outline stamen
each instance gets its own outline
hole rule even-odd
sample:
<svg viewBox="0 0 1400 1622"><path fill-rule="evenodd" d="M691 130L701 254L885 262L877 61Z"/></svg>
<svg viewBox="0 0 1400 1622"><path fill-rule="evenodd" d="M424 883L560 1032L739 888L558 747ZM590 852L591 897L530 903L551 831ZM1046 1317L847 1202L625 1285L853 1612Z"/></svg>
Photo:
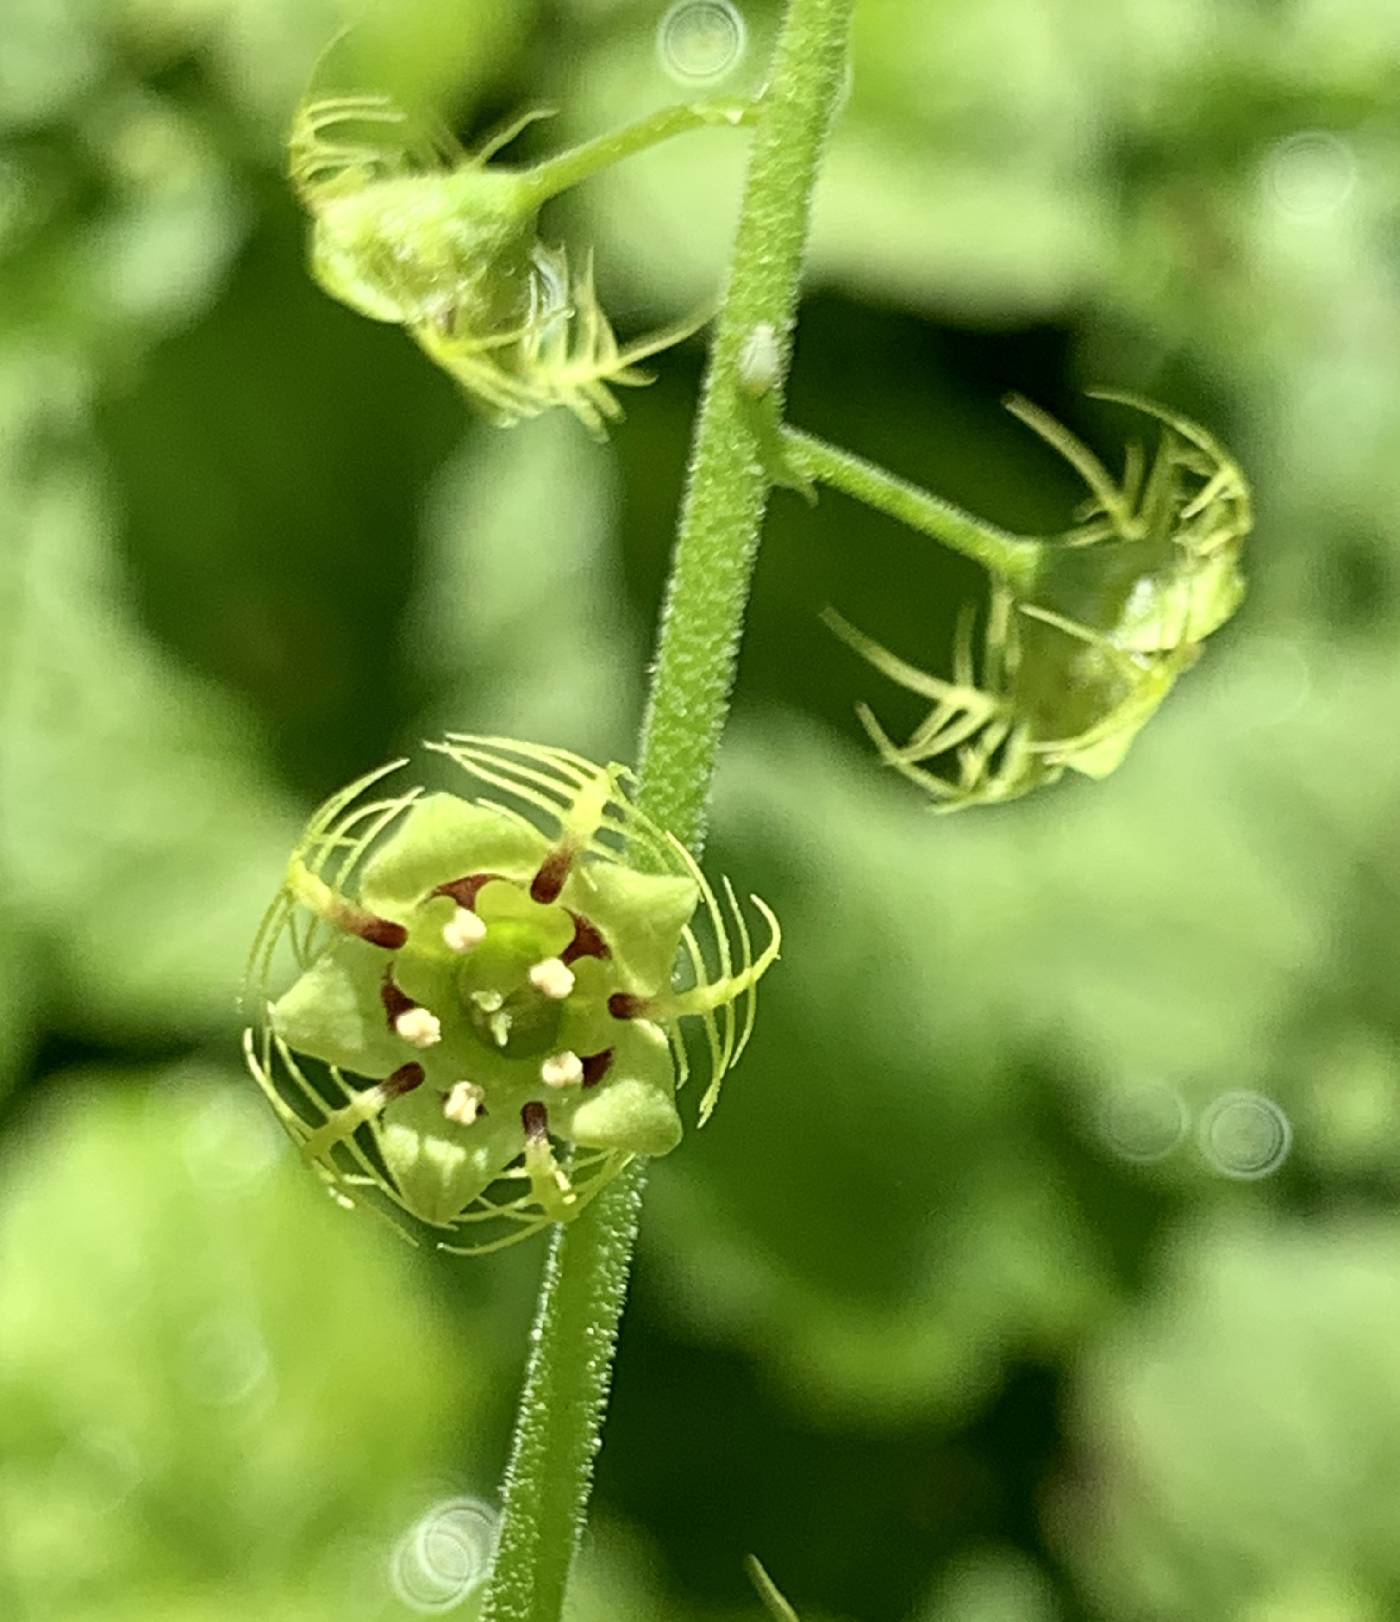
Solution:
<svg viewBox="0 0 1400 1622"><path fill-rule="evenodd" d="M425 1049L441 1042L441 1025L439 1019L424 1007L415 1006L399 1014L394 1021L394 1028L399 1037L414 1047Z"/></svg>
<svg viewBox="0 0 1400 1622"><path fill-rule="evenodd" d="M477 1119L486 1114L483 1088L465 1079L456 1083L445 1097L443 1103L443 1113L446 1118L464 1126L471 1126Z"/></svg>
<svg viewBox="0 0 1400 1622"><path fill-rule="evenodd" d="M442 938L449 948L455 952L464 954L469 952L481 943L487 932L487 924L474 912L460 905L442 929Z"/></svg>
<svg viewBox="0 0 1400 1622"><path fill-rule="evenodd" d="M370 913L352 903L306 867L304 861L294 860L288 869L288 884L296 899L340 929L364 940L369 944L389 950L397 950L405 944L409 932L403 925Z"/></svg>
<svg viewBox="0 0 1400 1622"><path fill-rule="evenodd" d="M546 1215L554 1219L562 1219L576 1203L577 1197L567 1175L558 1163L548 1137L548 1113L545 1105L538 1101L531 1101L522 1106L521 1117L525 1133L524 1165L530 1180L534 1196Z"/></svg>
<svg viewBox="0 0 1400 1622"><path fill-rule="evenodd" d="M586 1090L597 1085L610 1067L613 1059L613 1050L609 1049L598 1053L584 1057L582 1061L582 1087Z"/></svg>
<svg viewBox="0 0 1400 1622"><path fill-rule="evenodd" d="M539 1101L531 1101L523 1105L521 1111L522 1124L527 1140L536 1141L548 1138L548 1112L545 1104Z"/></svg>
<svg viewBox="0 0 1400 1622"><path fill-rule="evenodd" d="M575 976L559 957L552 957L537 963L530 969L528 977L531 984L546 997L552 1000L563 1001L572 993L575 983Z"/></svg>
<svg viewBox="0 0 1400 1622"><path fill-rule="evenodd" d="M532 899L539 903L552 903L558 898L571 869L575 853L573 843L565 842L552 851L545 859L531 884L530 893Z"/></svg>
<svg viewBox="0 0 1400 1622"><path fill-rule="evenodd" d="M390 970L381 983L381 998L390 1028L401 1038L415 1047L426 1048L437 1044L441 1039L441 1025L437 1017L416 1003L397 986Z"/></svg>
<svg viewBox="0 0 1400 1622"><path fill-rule="evenodd" d="M645 1012L647 1005L646 1000L628 993L618 992L611 995L608 1000L608 1008L611 1015L619 1019L630 1019L642 1016Z"/></svg>
<svg viewBox="0 0 1400 1622"><path fill-rule="evenodd" d="M422 1084L425 1074L422 1066L415 1062L408 1062L396 1070L380 1084L380 1089L385 1098L385 1102L389 1102L412 1091Z"/></svg>
<svg viewBox="0 0 1400 1622"><path fill-rule="evenodd" d="M389 950L399 950L405 943L409 934L405 926L381 917L353 910L351 914L339 921L345 928L370 944Z"/></svg>
<svg viewBox="0 0 1400 1622"><path fill-rule="evenodd" d="M581 1083L584 1077L584 1066L578 1055L571 1050L565 1050L544 1060L540 1070L541 1079L545 1085L557 1089Z"/></svg>
<svg viewBox="0 0 1400 1622"><path fill-rule="evenodd" d="M308 1133L302 1144L302 1155L308 1162L318 1162L327 1167L333 1164L332 1155L337 1146L351 1140L359 1127L370 1122L395 1100L419 1087L424 1079L423 1066L410 1061L397 1069L385 1079L353 1095L345 1106L329 1112L320 1126Z"/></svg>
<svg viewBox="0 0 1400 1622"><path fill-rule="evenodd" d="M601 933L591 921L579 913L571 913L575 927L574 936L561 955L561 962L567 965L583 957L607 958L611 956L610 949Z"/></svg>

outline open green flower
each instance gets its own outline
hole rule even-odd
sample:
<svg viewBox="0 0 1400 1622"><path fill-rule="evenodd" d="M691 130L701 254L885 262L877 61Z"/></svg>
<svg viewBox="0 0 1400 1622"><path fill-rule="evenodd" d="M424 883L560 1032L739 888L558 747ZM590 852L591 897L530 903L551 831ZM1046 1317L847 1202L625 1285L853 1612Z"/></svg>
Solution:
<svg viewBox="0 0 1400 1622"><path fill-rule="evenodd" d="M961 620L950 681L924 673L830 614L832 627L883 674L933 703L929 715L904 745L895 744L864 705L860 715L884 761L931 793L941 811L1012 799L1058 779L1067 768L1097 779L1112 772L1210 635L1233 616L1245 593L1239 555L1253 523L1248 485L1239 466L1200 425L1135 396L1102 390L1097 396L1145 413L1162 424L1160 443L1150 468L1140 446L1130 449L1120 483L1076 437L1026 401L1011 400L1010 409L1071 461L1092 492L1073 529L1051 537L1015 537L945 508L949 523L984 531L988 555L997 558L978 672L972 614Z"/></svg>
<svg viewBox="0 0 1400 1622"><path fill-rule="evenodd" d="M620 346L598 299L590 254L572 264L564 247L545 245L539 234L539 210L554 196L634 152L689 129L745 123L753 109L742 103L702 102L665 108L645 119L534 165L513 168L489 161L542 113L527 114L471 154L442 126L413 118L389 96L371 93L308 95L296 112L289 141L289 178L311 219L311 271L325 291L369 319L399 324L494 422L507 427L559 405L573 411L595 436L622 413L611 389L650 382L637 363L689 334L698 323L686 323Z"/></svg>
<svg viewBox="0 0 1400 1622"><path fill-rule="evenodd" d="M404 762L384 767L333 797L313 816L255 944L250 975L266 1015L261 1032L245 1039L250 1068L304 1155L343 1200L372 1187L424 1224L477 1239L445 1249L485 1251L572 1216L634 1155L665 1155L683 1136L675 1095L689 1068L678 1022L694 1016L704 1027L710 1079L699 1109L702 1123L714 1107L722 1077L743 1051L753 1024L756 984L779 952L777 920L755 897L771 938L756 959L733 890L723 887L738 950L732 950L718 900L688 852L653 826L626 798L624 768L596 766L562 750L455 733L430 747L547 822L547 832L511 804L415 791L364 802L363 793ZM275 1001L266 992L278 941L289 937L300 975ZM693 926L697 911L708 921L713 970ZM325 1079L313 1078L303 1060L325 1065Z"/></svg>

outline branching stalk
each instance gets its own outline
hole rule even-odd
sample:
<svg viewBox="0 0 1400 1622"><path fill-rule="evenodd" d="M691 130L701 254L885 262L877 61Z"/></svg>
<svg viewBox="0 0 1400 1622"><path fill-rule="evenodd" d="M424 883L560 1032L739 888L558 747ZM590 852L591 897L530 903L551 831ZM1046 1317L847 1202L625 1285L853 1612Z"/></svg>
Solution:
<svg viewBox="0 0 1400 1622"><path fill-rule="evenodd" d="M1014 535L974 516L858 456L801 431L784 428L781 441L788 467L799 475L842 492L973 559L1010 586L1024 590L1032 583L1046 544L1037 538Z"/></svg>
<svg viewBox="0 0 1400 1622"><path fill-rule="evenodd" d="M662 108L652 114L532 165L525 175L539 204L609 168L616 163L679 135L711 127L738 126L755 123L760 104L749 102L702 101Z"/></svg>

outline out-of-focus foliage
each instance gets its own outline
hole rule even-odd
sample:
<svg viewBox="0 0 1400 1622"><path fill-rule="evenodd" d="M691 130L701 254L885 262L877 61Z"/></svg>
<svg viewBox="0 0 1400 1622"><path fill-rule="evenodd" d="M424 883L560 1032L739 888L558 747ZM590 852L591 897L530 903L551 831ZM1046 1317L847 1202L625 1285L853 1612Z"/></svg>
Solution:
<svg viewBox="0 0 1400 1622"><path fill-rule="evenodd" d="M1157 1293L1087 1360L1075 1427L1090 1445L1082 1471L1065 1484L1061 1502L1070 1549L1107 1614L1192 1618L1207 1614L1306 1622L1324 1618L1359 1622L1394 1615L1400 1580L1389 1509L1395 1490L1400 1381L1384 1349L1400 1328L1400 1235L1393 1215L1342 1215L1309 1224L1278 1222L1269 1228L1238 1213L1186 1231L1165 1262ZM1084 1542L1084 1523L1095 1527L1092 1549Z"/></svg>
<svg viewBox="0 0 1400 1622"><path fill-rule="evenodd" d="M1390 1514L1400 1402L1394 1366L1400 1142L1396 710L1400 707L1400 15L1387 0L874 0L860 8L854 77L823 184L791 402L794 418L1016 529L1054 528L1079 492L996 408L1014 386L1114 455L1116 423L1080 398L1087 382L1140 390L1210 424L1240 457L1260 498L1247 601L1108 781L944 822L879 773L849 713L866 673L816 622L828 602L891 647L950 647L958 605L984 585L967 566L837 498L774 504L715 814L714 859L775 903L788 937L753 1047L713 1124L656 1171L575 1622L759 1622L741 1557L759 1553L806 1622L1371 1622L1400 1605ZM533 737L604 759L628 756L684 462L700 346L667 355L606 449L554 418L496 436L398 336L335 308L305 277L303 226L279 172L285 125L320 48L353 9L332 0L14 0L0 9L0 1614L37 1622L409 1616L388 1580L414 1520L440 1500L494 1491L539 1255L446 1264L320 1202L233 1074L243 953L296 825L329 787L444 726ZM521 147L537 154L684 95L657 61L658 0L418 0L380 8L352 40L360 70L403 99L437 103L468 142L523 105L560 107ZM692 313L712 295L734 215L745 137L717 129L638 158L545 211L545 237L594 240L601 293L623 337ZM1262 1094L1292 1122L1291 1156L1252 1181L1204 1129L1217 1099ZM718 90L755 89L777 10L751 0L748 55Z"/></svg>
<svg viewBox="0 0 1400 1622"><path fill-rule="evenodd" d="M430 1495L432 1479L460 1477L462 1448L483 1410L493 1358L457 1342L424 1279L385 1232L355 1232L310 1188L275 1126L225 1071L186 1061L156 1073L101 1068L47 1078L51 1096L18 1133L0 1217L0 1310L7 1327L0 1355L0 1480L10 1573L26 1618L186 1615L190 1617L395 1615L378 1552L401 1530ZM353 1597L367 1565L373 1589Z"/></svg>

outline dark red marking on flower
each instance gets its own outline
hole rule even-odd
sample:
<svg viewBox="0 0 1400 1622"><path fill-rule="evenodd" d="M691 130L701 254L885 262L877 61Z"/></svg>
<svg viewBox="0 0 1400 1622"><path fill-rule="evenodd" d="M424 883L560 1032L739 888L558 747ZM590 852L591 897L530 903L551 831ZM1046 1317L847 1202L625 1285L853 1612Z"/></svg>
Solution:
<svg viewBox="0 0 1400 1622"><path fill-rule="evenodd" d="M527 1139L534 1141L546 1139L548 1135L548 1110L544 1103L537 1101L531 1101L523 1105L521 1111L521 1120Z"/></svg>
<svg viewBox="0 0 1400 1622"><path fill-rule="evenodd" d="M620 1019L631 1019L644 1015L647 1005L645 999L623 992L618 992L611 995L608 1000L608 1010L613 1017Z"/></svg>
<svg viewBox="0 0 1400 1622"><path fill-rule="evenodd" d="M568 843L559 846L547 856L533 879L530 889L531 898L539 903L552 903L557 900L571 869L575 852Z"/></svg>
<svg viewBox="0 0 1400 1622"><path fill-rule="evenodd" d="M381 1087L391 1101L412 1091L422 1084L425 1078L423 1066L415 1062L409 1062L400 1067L381 1083Z"/></svg>
<svg viewBox="0 0 1400 1622"><path fill-rule="evenodd" d="M598 928L582 914L571 912L575 928L572 940L559 956L565 966L583 957L607 958L611 956L610 949Z"/></svg>
<svg viewBox="0 0 1400 1622"><path fill-rule="evenodd" d="M389 1028L394 1030L397 1019L403 1014L419 1006L398 987L393 979L392 970L387 971L381 983L380 993Z"/></svg>
<svg viewBox="0 0 1400 1622"><path fill-rule="evenodd" d="M588 1089L597 1085L610 1067L613 1059L613 1050L609 1049L592 1055L584 1057L581 1061L583 1069L582 1088Z"/></svg>
<svg viewBox="0 0 1400 1622"><path fill-rule="evenodd" d="M504 877L494 872L480 872L438 885L430 894L431 898L441 895L450 896L458 905L466 910L473 911L479 891L488 883Z"/></svg>
<svg viewBox="0 0 1400 1622"><path fill-rule="evenodd" d="M408 931L403 925L371 914L354 911L344 917L343 921L345 929L372 945L393 951L402 948L408 937Z"/></svg>

